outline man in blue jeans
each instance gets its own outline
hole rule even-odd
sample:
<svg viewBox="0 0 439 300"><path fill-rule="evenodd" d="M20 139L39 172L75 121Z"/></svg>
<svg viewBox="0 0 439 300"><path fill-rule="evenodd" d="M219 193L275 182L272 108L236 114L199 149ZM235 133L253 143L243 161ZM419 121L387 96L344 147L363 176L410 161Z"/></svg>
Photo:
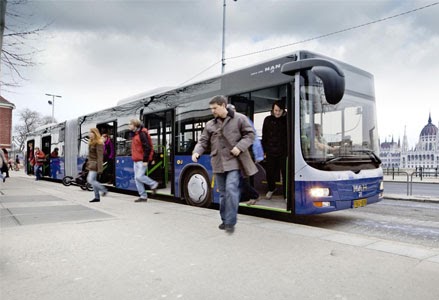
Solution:
<svg viewBox="0 0 439 300"><path fill-rule="evenodd" d="M144 184L148 185L151 189L154 195L158 185L158 182L149 177L145 174L147 170L149 161L150 163L153 159L153 145L149 134L147 129L143 127L141 121L137 119L132 119L129 124L129 128L132 132L132 143L131 148L133 164L135 179L136 186L140 197L134 202L147 202L147 193L145 190Z"/></svg>
<svg viewBox="0 0 439 300"><path fill-rule="evenodd" d="M207 123L194 149L192 156L192 161L197 162L199 157L210 147L211 151L211 163L220 195L220 215L223 222L219 225L219 229L232 233L237 222L237 215L240 197L239 182L240 182L241 170L246 177L257 173L257 168L253 162L248 149L253 143L255 136L253 129L245 115L235 112L231 109L227 109L227 98L224 96L215 96L209 103L210 108L214 118Z"/></svg>

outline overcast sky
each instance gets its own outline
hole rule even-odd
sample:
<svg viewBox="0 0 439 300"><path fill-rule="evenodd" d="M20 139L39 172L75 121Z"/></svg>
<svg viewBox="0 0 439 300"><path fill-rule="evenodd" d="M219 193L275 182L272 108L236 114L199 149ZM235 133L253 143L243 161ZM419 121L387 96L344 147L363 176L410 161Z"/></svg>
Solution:
<svg viewBox="0 0 439 300"><path fill-rule="evenodd" d="M52 108L47 102L50 98L45 93L61 95L61 99L56 99L55 118L61 121L116 105L117 101L142 92L165 86L177 86L217 62L211 69L197 77L196 81L220 74L223 0L168 1L164 0L110 1L31 1L24 6L7 6L26 18L19 20L6 17L7 25L12 27L21 22L18 26L39 27L50 24L36 39L28 40L28 44L38 51L34 57L37 66L25 69L22 74L28 79L17 88L2 88L1 95L16 105L14 121L19 110L29 108L51 116ZM439 84L439 4L368 26L304 43L238 59L227 59L226 72L301 49L309 50L341 60L366 70L375 76L379 134L382 142L393 135L396 141L403 136L406 125L410 148L418 141L420 131L427 123L430 111L434 125L439 125L439 97L437 91ZM381 19L435 3L436 1L369 0L323 1L227 0L226 15L226 58L292 43ZM2 81L10 80L10 75L2 66Z"/></svg>

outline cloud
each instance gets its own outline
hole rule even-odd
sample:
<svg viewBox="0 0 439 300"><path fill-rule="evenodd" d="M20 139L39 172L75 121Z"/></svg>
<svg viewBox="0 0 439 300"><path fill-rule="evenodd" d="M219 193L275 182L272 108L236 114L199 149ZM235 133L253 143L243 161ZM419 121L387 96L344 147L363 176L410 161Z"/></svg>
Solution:
<svg viewBox="0 0 439 300"><path fill-rule="evenodd" d="M67 119L115 105L118 100L162 86L176 86L215 63L213 67L194 80L198 80L220 74L222 26L222 1L31 1L18 12L29 16L28 21L35 25L51 24L32 46L42 50L35 59L40 63L36 68L23 71L29 79L19 90L2 91L2 95L16 104L17 108L30 107L50 115L46 93L60 94L64 97L57 102L56 115L59 120ZM301 49L311 50L352 64L374 74L377 100L379 132L382 138L392 134L402 136L405 124L413 144L426 122L430 109L436 125L439 119L439 107L435 98L439 66L437 55L439 48L439 5L368 26L292 46L235 59L227 60L226 70L229 71ZM293 43L384 18L429 4L425 1L271 1L265 0L245 1L226 1L226 58ZM402 119L396 122L395 115Z"/></svg>

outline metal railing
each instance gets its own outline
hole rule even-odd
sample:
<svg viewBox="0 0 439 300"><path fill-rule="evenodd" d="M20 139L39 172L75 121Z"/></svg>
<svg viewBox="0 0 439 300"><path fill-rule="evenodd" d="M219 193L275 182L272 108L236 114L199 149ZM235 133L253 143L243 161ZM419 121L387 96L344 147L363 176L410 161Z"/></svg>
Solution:
<svg viewBox="0 0 439 300"><path fill-rule="evenodd" d="M384 176L385 175L392 175L392 180L395 180L395 175L399 175L402 174L406 175L407 181L406 179L407 185L407 196L413 195L412 194L413 176L419 177L421 181L426 177L431 178L431 177L436 178L438 178L438 171L437 167L434 171L426 171L421 168L416 170L411 173L406 172L404 171L396 170L393 168L389 169L383 169Z"/></svg>

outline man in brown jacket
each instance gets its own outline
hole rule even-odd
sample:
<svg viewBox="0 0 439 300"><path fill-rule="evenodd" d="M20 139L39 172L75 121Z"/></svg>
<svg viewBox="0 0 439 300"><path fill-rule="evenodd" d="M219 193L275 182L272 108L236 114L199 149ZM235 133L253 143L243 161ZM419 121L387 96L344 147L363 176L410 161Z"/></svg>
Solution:
<svg viewBox="0 0 439 300"><path fill-rule="evenodd" d="M241 169L245 176L250 176L257 173L257 169L248 151L249 146L251 146L255 137L254 131L246 116L226 108L228 99L224 96L216 96L208 103L215 119L208 121L193 152L192 159L196 163L199 157L210 147L211 151L211 163L220 195L220 215L223 222L219 225L219 229L232 233L237 220L237 214L240 196L239 186Z"/></svg>

